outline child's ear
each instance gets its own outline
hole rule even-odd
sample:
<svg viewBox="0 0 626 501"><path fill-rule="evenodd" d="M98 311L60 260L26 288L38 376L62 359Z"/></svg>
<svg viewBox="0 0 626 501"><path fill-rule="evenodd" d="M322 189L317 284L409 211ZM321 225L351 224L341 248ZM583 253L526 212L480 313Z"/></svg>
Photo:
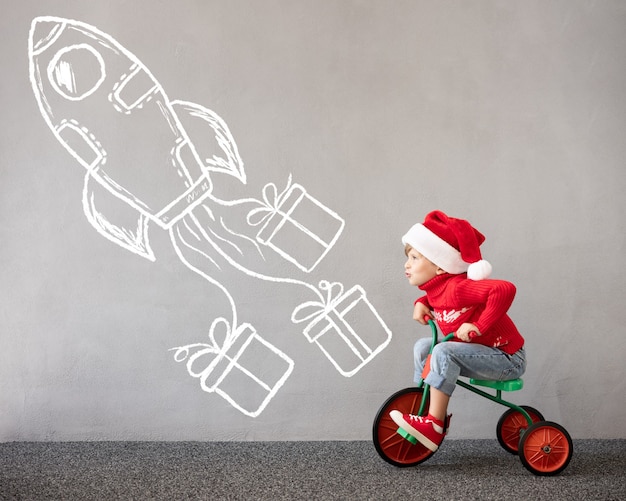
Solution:
<svg viewBox="0 0 626 501"><path fill-rule="evenodd" d="M447 272L441 268L438 267L436 271L436 274L439 275L446 274Z"/></svg>

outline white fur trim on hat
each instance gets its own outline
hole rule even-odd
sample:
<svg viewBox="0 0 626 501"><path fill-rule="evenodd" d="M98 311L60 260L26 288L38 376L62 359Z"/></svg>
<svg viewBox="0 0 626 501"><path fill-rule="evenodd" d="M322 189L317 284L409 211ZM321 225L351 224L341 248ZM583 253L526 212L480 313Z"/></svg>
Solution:
<svg viewBox="0 0 626 501"><path fill-rule="evenodd" d="M460 252L437 235L420 223L417 223L403 236L402 241L404 245L408 244L432 262L445 271L452 274L459 274L467 271L469 264L462 260Z"/></svg>

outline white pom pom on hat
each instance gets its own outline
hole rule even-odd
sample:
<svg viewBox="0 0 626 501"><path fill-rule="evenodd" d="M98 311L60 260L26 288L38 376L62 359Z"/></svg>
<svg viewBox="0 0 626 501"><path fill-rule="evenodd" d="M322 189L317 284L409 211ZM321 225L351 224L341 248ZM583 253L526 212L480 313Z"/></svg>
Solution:
<svg viewBox="0 0 626 501"><path fill-rule="evenodd" d="M480 259L482 260L472 263L468 266L467 275L469 279L477 281L482 280L487 278L491 275L492 269L491 265L488 261Z"/></svg>
<svg viewBox="0 0 626 501"><path fill-rule="evenodd" d="M469 279L476 280L482 280L488 278L492 271L492 265L481 257L480 246L486 238L467 221L450 217L440 211L431 211L426 217L423 224L416 224L403 236L402 242L411 246L432 262L447 272L453 274L467 273Z"/></svg>

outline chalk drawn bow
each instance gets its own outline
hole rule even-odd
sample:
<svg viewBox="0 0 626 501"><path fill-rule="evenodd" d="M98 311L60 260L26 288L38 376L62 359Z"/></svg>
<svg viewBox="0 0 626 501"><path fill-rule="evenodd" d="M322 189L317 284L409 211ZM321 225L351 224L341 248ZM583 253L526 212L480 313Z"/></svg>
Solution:
<svg viewBox="0 0 626 501"><path fill-rule="evenodd" d="M197 343L171 349L176 351L174 355L175 361L181 362L188 358L186 366L190 375L193 377L201 378L201 385L204 391L211 392L215 391L219 381L209 387L206 383L208 378L217 366L224 358L241 333L250 325L245 323L233 330L227 320L223 318L219 318L214 320L210 328L209 334L210 344L204 343ZM213 361L201 371L197 372L193 369L194 363L200 358L208 355L213 355ZM216 328L221 323L225 328L225 332L216 334ZM197 348L202 348L194 353L190 355L191 351Z"/></svg>
<svg viewBox="0 0 626 501"><path fill-rule="evenodd" d="M256 201L261 204L261 206L250 211L247 216L247 221L250 226L258 226L263 224L270 219L273 215L278 213L281 206L284 201L288 196L292 181L291 175L289 175L287 184L284 190L280 193L278 193L276 185L273 183L269 183L265 185L262 191L263 195L263 201Z"/></svg>
<svg viewBox="0 0 626 501"><path fill-rule="evenodd" d="M297 323L307 322L314 323L327 316L341 300L343 295L344 289L343 284L336 282L331 283L323 279L319 284L319 288L326 291L326 295L325 300L315 301L308 301L301 304L294 309L291 318L292 322Z"/></svg>

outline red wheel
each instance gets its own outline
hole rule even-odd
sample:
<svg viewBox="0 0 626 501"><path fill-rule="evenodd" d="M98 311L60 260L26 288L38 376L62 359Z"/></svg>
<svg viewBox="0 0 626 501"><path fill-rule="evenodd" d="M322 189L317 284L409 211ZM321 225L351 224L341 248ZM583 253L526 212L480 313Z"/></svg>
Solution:
<svg viewBox="0 0 626 501"><path fill-rule="evenodd" d="M424 389L412 387L401 390L389 397L378 411L373 426L373 441L378 454L387 462L395 466L402 467L414 466L428 459L434 453L418 442L415 446L397 433L398 427L389 416L390 411L396 409L403 413L418 414ZM428 411L428 401L424 410Z"/></svg>
<svg viewBox="0 0 626 501"><path fill-rule="evenodd" d="M520 438L520 431L528 428L528 422L522 413L512 408L504 412L497 424L496 432L498 441L505 450L513 454L518 454L518 449ZM534 423L545 420L543 416L538 410L528 406L521 406L530 416Z"/></svg>
<svg viewBox="0 0 626 501"><path fill-rule="evenodd" d="M536 475L545 476L556 475L566 468L573 454L573 444L571 438L565 428L555 422L541 421L530 425L522 434L519 444L519 454L521 461L526 468Z"/></svg>

